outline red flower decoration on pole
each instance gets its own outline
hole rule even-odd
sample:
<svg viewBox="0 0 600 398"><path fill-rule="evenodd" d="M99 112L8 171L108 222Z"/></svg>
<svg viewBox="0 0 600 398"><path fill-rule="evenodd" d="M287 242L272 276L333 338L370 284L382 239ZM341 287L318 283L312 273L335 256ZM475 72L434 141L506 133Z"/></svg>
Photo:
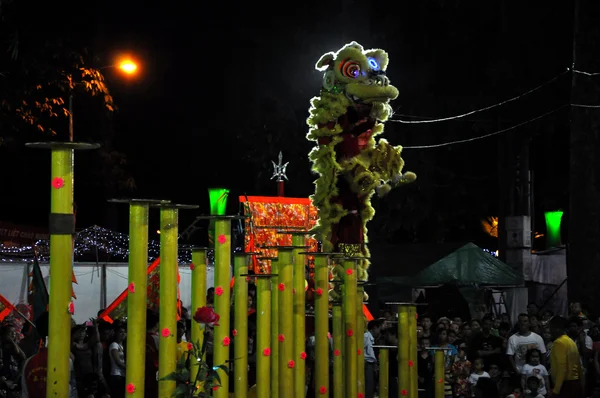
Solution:
<svg viewBox="0 0 600 398"><path fill-rule="evenodd" d="M63 187L64 187L64 179L61 177L56 177L52 179L52 185L54 189L59 189Z"/></svg>
<svg viewBox="0 0 600 398"><path fill-rule="evenodd" d="M340 356L341 353L339 349L335 349L337 350L334 350L334 356Z"/></svg>
<svg viewBox="0 0 600 398"><path fill-rule="evenodd" d="M328 389L324 386L321 386L319 390L320 394L326 394L327 390Z"/></svg>
<svg viewBox="0 0 600 398"><path fill-rule="evenodd" d="M296 289L294 287L292 290L293 295L297 294L296 293Z"/></svg>
<svg viewBox="0 0 600 398"><path fill-rule="evenodd" d="M72 302L70 302L68 306L68 313L72 315L74 315L75 309L74 303Z"/></svg>
<svg viewBox="0 0 600 398"><path fill-rule="evenodd" d="M346 333L348 337L352 337L353 335L353 331L354 330L350 329L346 331L348 332Z"/></svg>
<svg viewBox="0 0 600 398"><path fill-rule="evenodd" d="M408 394L407 390L403 390L405 389L401 390L401 395L406 396Z"/></svg>
<svg viewBox="0 0 600 398"><path fill-rule="evenodd" d="M269 348L264 348L263 351L263 355L266 356L270 356L271 352L271 349Z"/></svg>
<svg viewBox="0 0 600 398"><path fill-rule="evenodd" d="M135 293L135 286L134 282L131 282L128 287L129 292L131 293Z"/></svg>
<svg viewBox="0 0 600 398"><path fill-rule="evenodd" d="M287 364L288 368L294 368L295 366L295 361L293 360L289 360Z"/></svg>
<svg viewBox="0 0 600 398"><path fill-rule="evenodd" d="M191 342L187 344L187 347L188 351L194 350L193 349L194 347L192 343Z"/></svg>
<svg viewBox="0 0 600 398"><path fill-rule="evenodd" d="M170 336L171 336L171 332L169 328L163 328L161 333L162 337L166 338Z"/></svg>
<svg viewBox="0 0 600 398"><path fill-rule="evenodd" d="M364 394L359 392L358 394L358 398L364 398Z"/></svg>
<svg viewBox="0 0 600 398"><path fill-rule="evenodd" d="M280 342L284 342L285 340L285 336L283 334L279 334L278 337L278 341Z"/></svg>
<svg viewBox="0 0 600 398"><path fill-rule="evenodd" d="M232 330L232 334L235 338L236 337L238 333L237 330L238 329L234 329Z"/></svg>
<svg viewBox="0 0 600 398"><path fill-rule="evenodd" d="M222 287L221 286L217 286L215 289L215 293L217 296L221 296L222 295L224 291Z"/></svg>
<svg viewBox="0 0 600 398"><path fill-rule="evenodd" d="M211 389L214 391L217 391L220 386L215 386Z"/></svg>
<svg viewBox="0 0 600 398"><path fill-rule="evenodd" d="M318 296L322 296L323 294L323 289L321 288L317 288L315 291Z"/></svg>
<svg viewBox="0 0 600 398"><path fill-rule="evenodd" d="M225 235L223 234L222 234L218 236L218 242L221 244L223 244L227 242L227 239Z"/></svg>
<svg viewBox="0 0 600 398"><path fill-rule="evenodd" d="M225 346L229 346L231 341L229 337L227 336L226 335L223 339L223 345Z"/></svg>
<svg viewBox="0 0 600 398"><path fill-rule="evenodd" d="M300 354L300 358L303 360L305 360L307 357L307 353L305 352L301 352Z"/></svg>
<svg viewBox="0 0 600 398"><path fill-rule="evenodd" d="M445 382L444 381L443 379L439 379L438 382L439 383L441 384Z"/></svg>
<svg viewBox="0 0 600 398"><path fill-rule="evenodd" d="M206 324L210 326L219 326L218 322L220 319L220 315L214 312L213 308L208 307L204 306L206 307L201 307L197 309L193 317L194 320L199 323Z"/></svg>
<svg viewBox="0 0 600 398"><path fill-rule="evenodd" d="M284 283L280 283L278 286L279 291L284 291L285 289L285 285Z"/></svg>
<svg viewBox="0 0 600 398"><path fill-rule="evenodd" d="M192 263L190 263L189 269L193 271L195 269L195 265Z"/></svg>
<svg viewBox="0 0 600 398"><path fill-rule="evenodd" d="M353 270L350 268L346 270L346 274L348 275L352 275L353 274Z"/></svg>
<svg viewBox="0 0 600 398"><path fill-rule="evenodd" d="M133 394L135 392L136 388L134 384L132 383L128 383L126 387L126 392L129 394Z"/></svg>
<svg viewBox="0 0 600 398"><path fill-rule="evenodd" d="M408 366L411 367L413 367L414 366L414 362L411 360L408 361Z"/></svg>
<svg viewBox="0 0 600 398"><path fill-rule="evenodd" d="M362 354L362 350L360 349L357 350L357 355L361 356L360 355Z"/></svg>
<svg viewBox="0 0 600 398"><path fill-rule="evenodd" d="M246 276L245 280L247 281L245 282L250 282L251 280L250 276Z"/></svg>

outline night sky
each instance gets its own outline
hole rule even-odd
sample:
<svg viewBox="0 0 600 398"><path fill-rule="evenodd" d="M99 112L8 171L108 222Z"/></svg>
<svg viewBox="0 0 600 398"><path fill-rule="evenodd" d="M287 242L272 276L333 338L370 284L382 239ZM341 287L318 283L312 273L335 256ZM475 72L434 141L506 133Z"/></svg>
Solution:
<svg viewBox="0 0 600 398"><path fill-rule="evenodd" d="M276 195L271 164L280 150L289 163L286 195L304 197L314 192L307 155L313 144L305 139L309 100L318 93L322 78L313 65L324 52L336 50L353 39L367 48L380 47L389 52L388 76L401 94L392 104L396 112L394 119L424 120L461 114L515 97L563 73L572 63L573 6L571 1L547 2L543 8L522 2L507 6L504 1L390 1L362 2L342 0L265 4L246 2L157 3L151 6L138 0L122 3L111 1L65 9L35 9L37 18L54 14L52 36L65 36L90 49L101 66L111 64L119 54L129 54L140 64L141 72L135 79L125 79L114 70L106 69L107 82L118 107L112 123L112 145L126 156L125 171L135 179L136 191L106 190L94 177L100 161L87 153L77 153L76 196L79 228L95 224L127 232L127 209L104 203L111 196L168 199L181 203L201 205L201 210L181 213L180 229L185 227L196 215L208 212L207 187L220 185L230 188L229 213L238 212L238 195ZM537 220L545 209L567 208L569 113L564 105L569 103L571 73L565 73L543 88L512 103L460 119L437 123L409 125L387 121L384 137L396 145L413 146L432 145L489 134L561 108L546 117L513 130L485 139L433 149L405 149L406 170L417 172L418 180L412 186L398 189L384 199L373 201L378 215L369 227L378 238L392 242L469 240L486 244L479 223L481 217L498 214L498 147L506 137L531 136L531 167L535 174L535 203ZM2 220L23 224L46 225L49 208L49 155L0 146L4 179ZM81 100L75 110L75 139L92 142L93 118Z"/></svg>

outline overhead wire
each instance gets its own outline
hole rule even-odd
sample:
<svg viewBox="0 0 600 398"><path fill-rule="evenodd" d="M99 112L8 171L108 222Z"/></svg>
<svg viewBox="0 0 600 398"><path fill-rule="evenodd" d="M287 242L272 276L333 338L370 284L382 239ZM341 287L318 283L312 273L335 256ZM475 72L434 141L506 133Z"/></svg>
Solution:
<svg viewBox="0 0 600 398"><path fill-rule="evenodd" d="M479 136L473 137L466 139L458 140L437 144L430 145L412 146L403 146L403 150L406 149L428 149L444 147L452 145L459 144L476 141L498 135L517 128L537 120L541 119L562 109L568 106L570 104L563 104L557 108L528 120L504 129L499 130L494 132Z"/></svg>

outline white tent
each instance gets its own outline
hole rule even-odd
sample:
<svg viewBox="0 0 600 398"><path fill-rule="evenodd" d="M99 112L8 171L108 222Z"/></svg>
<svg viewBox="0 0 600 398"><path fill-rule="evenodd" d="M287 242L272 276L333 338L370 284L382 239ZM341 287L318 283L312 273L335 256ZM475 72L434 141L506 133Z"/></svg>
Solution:
<svg viewBox="0 0 600 398"><path fill-rule="evenodd" d="M74 269L78 284L73 284L76 297L74 318L77 323L83 323L92 317L96 317L97 313L101 308L102 297L101 286L101 267L106 266L106 301L108 306L128 287L128 270L127 263L109 263L79 262L74 264ZM13 262L9 263L0 263L0 293L15 304L27 301L28 279L28 271L31 267L31 263L21 262ZM183 307L191 308L191 272L188 265L180 265L179 272L181 277L180 284L180 294ZM207 287L214 286L214 266L207 266ZM49 290L49 264L43 262L40 267Z"/></svg>

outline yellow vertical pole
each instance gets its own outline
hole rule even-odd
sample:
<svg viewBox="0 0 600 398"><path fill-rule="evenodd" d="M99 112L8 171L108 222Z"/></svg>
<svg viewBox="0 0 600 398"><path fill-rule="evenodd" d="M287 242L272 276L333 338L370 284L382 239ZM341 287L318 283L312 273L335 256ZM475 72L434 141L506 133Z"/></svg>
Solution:
<svg viewBox="0 0 600 398"><path fill-rule="evenodd" d="M227 365L229 360L230 346L230 300L231 256L231 217L223 216L215 216L215 272L214 278L215 284L215 312L220 315L219 325L214 327L214 366ZM228 398L229 394L229 375L223 370L219 368L218 373L222 384L213 393L214 398ZM218 287L221 294L216 294Z"/></svg>
<svg viewBox="0 0 600 398"><path fill-rule="evenodd" d="M389 398L389 348L380 348L379 353L379 360L380 364L379 371L379 398Z"/></svg>
<svg viewBox="0 0 600 398"><path fill-rule="evenodd" d="M306 236L304 233L292 233L293 257L293 287L295 291L293 298L294 352L293 354L296 365L294 369L294 394L297 398L305 396L306 373L305 352L306 343L305 322L306 311L305 298L305 256L303 252Z"/></svg>
<svg viewBox="0 0 600 398"><path fill-rule="evenodd" d="M248 393L248 283L245 276L248 272L248 256L244 253L236 253L234 260L234 271L235 275L234 288L234 326L237 333L234 344L234 361L233 365L234 373L234 392L236 398L246 398Z"/></svg>
<svg viewBox="0 0 600 398"><path fill-rule="evenodd" d="M415 305L408 305L408 330L409 350L408 354L409 362L409 384L408 397L418 397L418 371L417 367L418 359L417 320L417 311Z"/></svg>
<svg viewBox="0 0 600 398"><path fill-rule="evenodd" d="M193 266L191 272L191 313L194 315L197 309L206 306L207 278L207 271L206 256L207 248L194 247L192 250L192 262ZM192 343L196 344L198 347L202 347L204 339L204 330L201 324L197 322L192 322L191 331L191 335ZM199 366L197 363L192 363L190 370L190 381L195 382Z"/></svg>
<svg viewBox="0 0 600 398"><path fill-rule="evenodd" d="M357 358L358 386L358 393L364 395L365 391L365 372L364 349L365 318L363 312L363 305L364 289L363 285L364 281L361 281L358 285L357 289L356 308L356 314L357 318L356 325L356 329L358 352Z"/></svg>
<svg viewBox="0 0 600 398"><path fill-rule="evenodd" d="M279 247L279 283L278 287L280 303L279 304L279 333L283 340L279 342L279 396L294 398L294 369L296 362L293 353L294 346L293 333L293 259L292 251L293 247Z"/></svg>
<svg viewBox="0 0 600 398"><path fill-rule="evenodd" d="M159 309L159 331L160 335L159 350L159 397L170 397L177 386L175 381L162 379L176 371L176 358L177 342L176 338L177 328L177 308L178 244L178 209L166 204L160 211L160 267L159 272L160 276Z"/></svg>
<svg viewBox="0 0 600 398"><path fill-rule="evenodd" d="M271 398L279 398L279 348L280 345L279 340L279 304L280 306L279 299L279 259L274 257L271 261L271 271L274 276L271 280L272 287L271 290L271 339L272 343L271 350Z"/></svg>
<svg viewBox="0 0 600 398"><path fill-rule="evenodd" d="M435 394L435 398L445 398L445 353L443 349L435 349L434 360L434 383L435 387L434 390Z"/></svg>
<svg viewBox="0 0 600 398"><path fill-rule="evenodd" d="M334 302L332 306L333 341L333 348L334 352L333 363L333 398L344 398L343 371L343 364L342 353L344 348L343 339L343 327L342 308L340 302Z"/></svg>
<svg viewBox="0 0 600 398"><path fill-rule="evenodd" d="M68 223L72 223L72 229L62 231L51 223L50 248L50 279L48 348L47 397L52 398L68 397L69 391L70 367L69 368L70 344L71 317L69 307L72 296L72 274L74 221L73 214L73 165L74 155L72 149L56 148L51 151L51 171L53 187L51 189L51 217L71 219ZM55 182L62 181L62 185Z"/></svg>
<svg viewBox="0 0 600 398"><path fill-rule="evenodd" d="M329 281L328 272L329 254L325 253L317 253L315 256L315 345L315 396L320 397L329 397L329 341L328 337L329 319L329 298L328 289ZM325 394L320 391L324 386Z"/></svg>
<svg viewBox="0 0 600 398"><path fill-rule="evenodd" d="M69 362L71 341L70 334L64 332L71 329L71 311L75 308L71 306L72 290L73 260L73 236L75 232L75 217L73 211L74 183L74 150L86 150L99 148L99 144L66 142L37 142L24 144L30 148L51 150L51 195L49 231L50 235L50 282L47 381L46 397L51 398L67 397L69 393L70 367Z"/></svg>
<svg viewBox="0 0 600 398"><path fill-rule="evenodd" d="M358 366L357 359L358 339L356 327L357 291L357 280L356 263L354 259L345 258L343 262L344 266L344 284L343 307L345 331L345 352L344 361L346 366L345 373L345 377L346 397L356 397L358 394L358 379L357 381ZM360 336L362 342L364 336Z"/></svg>
<svg viewBox="0 0 600 398"><path fill-rule="evenodd" d="M272 352L271 343L271 328L272 324L271 313L271 283L270 276L262 275L257 276L257 342L256 346L257 370L256 384L257 390L257 398L270 398L271 382L270 384L271 370L271 356ZM274 345L278 341L275 340Z"/></svg>
<svg viewBox="0 0 600 398"><path fill-rule="evenodd" d="M129 292L127 303L128 341L127 345L126 378L126 385L135 385L135 390L129 395L133 397L145 397L145 381L146 333L147 283L148 251L148 235L149 203L131 201L130 206L129 261L128 272Z"/></svg>
<svg viewBox="0 0 600 398"><path fill-rule="evenodd" d="M399 304L398 309L398 387L400 391L404 390L409 392L410 386L409 348L410 348L408 335L409 331L409 307L403 304Z"/></svg>

